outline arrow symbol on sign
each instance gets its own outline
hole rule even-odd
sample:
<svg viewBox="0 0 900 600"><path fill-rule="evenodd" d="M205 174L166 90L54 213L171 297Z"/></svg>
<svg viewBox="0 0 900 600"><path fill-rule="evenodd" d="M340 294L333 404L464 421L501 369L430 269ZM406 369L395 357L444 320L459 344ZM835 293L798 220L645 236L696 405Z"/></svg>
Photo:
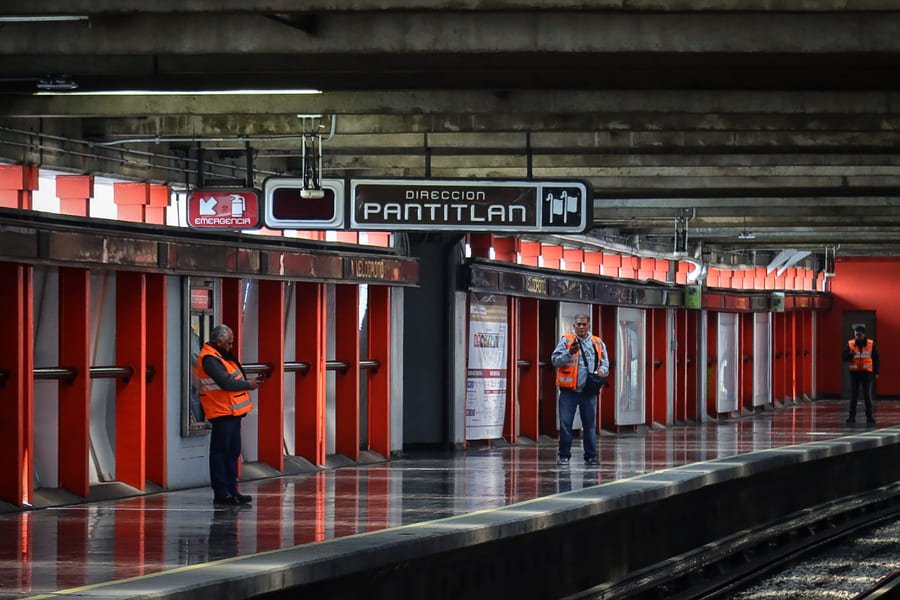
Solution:
<svg viewBox="0 0 900 600"><path fill-rule="evenodd" d="M208 198L200 198L200 204L199 213L201 216L205 216L216 215L215 207L218 201L213 197Z"/></svg>

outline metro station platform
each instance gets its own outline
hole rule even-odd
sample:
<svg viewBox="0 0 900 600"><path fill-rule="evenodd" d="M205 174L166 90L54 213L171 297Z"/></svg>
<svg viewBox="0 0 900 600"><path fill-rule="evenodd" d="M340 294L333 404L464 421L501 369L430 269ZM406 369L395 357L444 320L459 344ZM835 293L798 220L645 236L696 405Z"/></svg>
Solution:
<svg viewBox="0 0 900 600"><path fill-rule="evenodd" d="M460 563L443 540L448 532L463 532L467 540L454 542L456 550L486 546L511 533L547 531L597 517L602 511L619 510L641 502L645 509L679 494L697 494L705 486L729 481L738 485L724 496L736 512L743 509L741 478L780 467L802 454L807 461L886 449L896 457L900 446L900 401L877 402L877 426L845 425L846 401L807 402L728 420L598 436L601 465L584 467L576 438L571 466L556 466L556 440L544 439L535 444L476 445L459 452L415 454L381 463L324 470L316 473L242 482L241 491L255 498L249 507L213 507L210 488L191 489L0 515L0 597L100 597L237 598L262 594L312 582L321 597L353 597L363 583L376 581L381 575L353 578L353 562L383 571L439 552L447 559L444 569ZM467 582L460 580L434 584L433 598L455 596L453 590L479 584L486 594L496 591L484 582ZM430 583L414 582L399 594L394 583L366 597L415 597ZM511 567L527 572L541 565L521 561ZM717 527L700 519L688 525L694 528ZM606 537L618 553L625 544ZM557 552L545 543L543 556ZM846 471L829 467L838 479ZM553 571L552 560L546 559L549 577ZM344 580L329 589L328 580ZM798 487L808 483L792 476ZM700 495L689 503L703 505ZM669 512L669 523L680 520Z"/></svg>

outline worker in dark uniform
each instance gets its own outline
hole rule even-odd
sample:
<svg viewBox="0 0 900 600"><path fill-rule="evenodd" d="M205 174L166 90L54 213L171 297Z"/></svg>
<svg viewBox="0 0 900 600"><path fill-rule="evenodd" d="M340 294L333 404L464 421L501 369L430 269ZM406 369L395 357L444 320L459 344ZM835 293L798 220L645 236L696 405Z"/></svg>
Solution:
<svg viewBox="0 0 900 600"><path fill-rule="evenodd" d="M875 424L872 394L873 381L878 378L880 363L878 352L873 339L867 339L865 326L857 325L854 329L854 339L849 340L847 346L844 350L842 356L843 360L849 363L849 367L851 387L851 396L849 412L847 423L855 423L857 404L861 388L865 405L867 424Z"/></svg>
<svg viewBox="0 0 900 600"><path fill-rule="evenodd" d="M218 325L212 329L209 342L204 344L198 357L197 370L200 382L200 398L206 417L212 426L209 460L211 486L214 492L214 505L242 505L252 501L251 496L239 493L237 487L237 465L241 452L241 420L253 408L249 392L258 388L261 379L248 380L238 359L231 352L234 341L233 331L227 325Z"/></svg>

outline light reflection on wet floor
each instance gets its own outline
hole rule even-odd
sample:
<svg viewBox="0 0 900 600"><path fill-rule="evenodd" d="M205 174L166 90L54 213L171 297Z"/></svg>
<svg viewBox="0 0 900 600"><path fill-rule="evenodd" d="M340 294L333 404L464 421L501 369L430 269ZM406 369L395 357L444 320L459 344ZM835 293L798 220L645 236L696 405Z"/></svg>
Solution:
<svg viewBox="0 0 900 600"><path fill-rule="evenodd" d="M252 507L213 508L209 488L176 491L148 496L0 515L0 598L55 591L231 557L278 549L496 507L631 477L683 464L728 457L774 447L794 445L868 431L863 425L844 425L845 402L820 400L739 419L639 432L602 433L598 438L600 466L582 466L579 442L576 438L570 467L556 466L556 441L511 447L477 445L463 452L419 454L390 462L273 479L243 482L240 488L255 497ZM878 409L879 428L900 425L900 402L879 402Z"/></svg>

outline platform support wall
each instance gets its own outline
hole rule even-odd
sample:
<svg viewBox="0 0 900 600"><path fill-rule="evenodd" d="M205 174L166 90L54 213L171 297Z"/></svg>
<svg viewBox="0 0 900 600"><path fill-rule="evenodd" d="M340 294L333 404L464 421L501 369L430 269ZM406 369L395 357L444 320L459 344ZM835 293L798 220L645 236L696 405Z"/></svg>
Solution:
<svg viewBox="0 0 900 600"><path fill-rule="evenodd" d="M519 299L513 296L507 296L507 369L506 406L503 433L505 440L514 445L518 439L519 414L518 407L519 403L518 398L519 371L518 366L519 340Z"/></svg>
<svg viewBox="0 0 900 600"><path fill-rule="evenodd" d="M326 427L326 309L324 284L299 282L296 285L296 361L310 364L309 370L303 375L297 375L295 396L296 400L295 446L297 454L316 465L324 465L326 455L325 435Z"/></svg>
<svg viewBox="0 0 900 600"><path fill-rule="evenodd" d="M0 368L6 372L5 383L0 388L0 400L4 409L3 417L0 421L0 500L17 505L30 504L33 500L34 489L33 424L33 370L34 366L33 287L33 270L31 266L9 263L0 263L0 278L4 283L3 290L0 294L0 323L5 334L5 342L0 345Z"/></svg>
<svg viewBox="0 0 900 600"><path fill-rule="evenodd" d="M59 268L59 309L58 352L60 365L75 370L75 376L70 380L60 381L58 388L59 441L58 446L59 486L83 497L89 495L89 455L90 357L89 351L90 325L89 313L90 299L90 272L85 268Z"/></svg>
<svg viewBox="0 0 900 600"><path fill-rule="evenodd" d="M359 287L355 285L342 284L335 286L336 299L335 304L336 325L335 359L348 364L346 371L337 373L335 389L335 449L337 453L342 454L354 461L358 461L360 440L359 435L360 422L359 367L360 342L359 329Z"/></svg>
<svg viewBox="0 0 900 600"><path fill-rule="evenodd" d="M258 359L260 363L270 365L269 377L261 384L257 392L258 430L258 447L259 459L279 471L284 471L284 374L285 318L285 283L279 280L259 280L258 328Z"/></svg>
<svg viewBox="0 0 900 600"><path fill-rule="evenodd" d="M116 479L140 490L146 489L146 401L147 385L146 381L147 359L146 274L136 272L120 271L116 275L116 365L132 367L134 373L131 377L118 379L116 386Z"/></svg>
<svg viewBox="0 0 900 600"><path fill-rule="evenodd" d="M377 369L368 371L367 378L368 411L367 418L367 436L369 449L390 458L390 426L391 408L390 403L391 385L391 360L390 353L391 331L391 289L387 286L369 285L368 290L368 358L377 361L379 365Z"/></svg>
<svg viewBox="0 0 900 600"><path fill-rule="evenodd" d="M519 313L520 341L519 357L530 364L520 372L519 389L520 421L520 435L537 441L539 434L539 410L540 376L541 368L539 364L540 359L539 348L539 300L531 298L520 298L519 303Z"/></svg>

